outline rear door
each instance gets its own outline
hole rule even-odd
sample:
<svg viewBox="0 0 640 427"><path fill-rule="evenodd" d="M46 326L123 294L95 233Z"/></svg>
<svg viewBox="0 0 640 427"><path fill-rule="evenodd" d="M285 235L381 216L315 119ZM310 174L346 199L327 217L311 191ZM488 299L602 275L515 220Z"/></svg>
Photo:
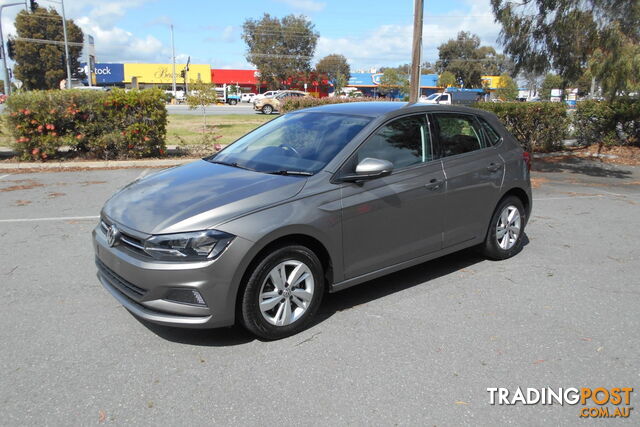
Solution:
<svg viewBox="0 0 640 427"><path fill-rule="evenodd" d="M343 253L346 279L352 278L433 252L441 250L443 220L444 176L441 163L434 154L426 114L417 114L394 119L378 129L359 147L343 169L345 173L353 173L358 162L366 158L375 158L391 161L394 165L392 175L359 183L345 184L342 188Z"/></svg>
<svg viewBox="0 0 640 427"><path fill-rule="evenodd" d="M503 178L504 168L503 160L484 135L480 124L474 115L462 113L432 113L432 131L436 137L438 154L441 158L446 179L445 214L443 241L444 248L474 240L484 238L491 215L497 203Z"/></svg>

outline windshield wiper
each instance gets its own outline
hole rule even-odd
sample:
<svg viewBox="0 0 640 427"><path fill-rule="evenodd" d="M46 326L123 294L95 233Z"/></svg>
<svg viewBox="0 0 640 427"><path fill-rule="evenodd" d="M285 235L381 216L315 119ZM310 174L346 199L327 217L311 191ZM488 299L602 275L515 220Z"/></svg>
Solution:
<svg viewBox="0 0 640 427"><path fill-rule="evenodd" d="M206 160L209 161L211 163L219 164L233 167L247 170L254 171L256 170L243 166L240 165L236 162L230 162L211 160Z"/></svg>
<svg viewBox="0 0 640 427"><path fill-rule="evenodd" d="M309 172L304 171L284 170L277 170L279 171L274 171L264 172L268 174L279 175L300 176L311 176L314 174Z"/></svg>

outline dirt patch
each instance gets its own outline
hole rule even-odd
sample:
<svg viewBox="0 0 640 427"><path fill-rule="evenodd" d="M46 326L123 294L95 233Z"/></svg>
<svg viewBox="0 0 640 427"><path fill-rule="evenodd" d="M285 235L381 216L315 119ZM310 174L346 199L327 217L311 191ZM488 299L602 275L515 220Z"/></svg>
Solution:
<svg viewBox="0 0 640 427"><path fill-rule="evenodd" d="M0 188L0 192L5 192L25 190L31 189L39 187L43 187L45 185L38 181L30 179L25 180L19 180L5 181L7 182L11 182L16 184L4 188Z"/></svg>
<svg viewBox="0 0 640 427"><path fill-rule="evenodd" d="M13 203L17 206L25 206L31 204L31 201L27 200L17 200Z"/></svg>
<svg viewBox="0 0 640 427"><path fill-rule="evenodd" d="M53 193L49 193L48 196L50 198L56 198L61 196L65 196L66 194L67 193L55 192L51 192Z"/></svg>
<svg viewBox="0 0 640 427"><path fill-rule="evenodd" d="M549 179L540 177L532 177L531 180L531 184L532 188L537 189L535 188L540 188L540 186L544 183L548 183L549 181Z"/></svg>
<svg viewBox="0 0 640 427"><path fill-rule="evenodd" d="M600 156L602 157L594 157L606 163L629 165L640 165L640 147L622 146L604 147L600 147L597 145L593 145L586 147L582 147L571 150L574 155L581 157L589 157Z"/></svg>

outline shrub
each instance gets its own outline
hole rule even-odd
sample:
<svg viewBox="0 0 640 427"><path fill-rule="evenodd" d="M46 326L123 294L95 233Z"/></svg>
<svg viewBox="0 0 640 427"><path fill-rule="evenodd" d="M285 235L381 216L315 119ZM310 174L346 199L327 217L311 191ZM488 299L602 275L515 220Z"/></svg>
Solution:
<svg viewBox="0 0 640 427"><path fill-rule="evenodd" d="M58 155L58 149L64 146L70 147L76 154L82 153L92 157L114 158L141 157L164 154L167 116L161 90L126 91L117 89L109 92L70 90L33 91L16 94L7 100L7 120L9 129L15 138L15 149L23 159L48 159Z"/></svg>
<svg viewBox="0 0 640 427"><path fill-rule="evenodd" d="M500 103L483 102L475 104L475 107L493 112L505 126L509 132L521 142L526 151L550 151L560 146L563 140L568 134L569 119L567 114L566 107L563 103L541 102L530 103L518 102L504 102Z"/></svg>
<svg viewBox="0 0 640 427"><path fill-rule="evenodd" d="M580 144L589 145L596 143L603 145L627 145L640 146L640 100L634 99L620 99L612 101L599 101L591 100L578 102L575 114L575 126L577 139Z"/></svg>
<svg viewBox="0 0 640 427"><path fill-rule="evenodd" d="M357 98L350 98L328 97L323 98L307 97L290 97L281 104L280 111L284 113L301 109L325 105L342 103L355 102L380 101L389 101L388 99L382 98L361 97Z"/></svg>

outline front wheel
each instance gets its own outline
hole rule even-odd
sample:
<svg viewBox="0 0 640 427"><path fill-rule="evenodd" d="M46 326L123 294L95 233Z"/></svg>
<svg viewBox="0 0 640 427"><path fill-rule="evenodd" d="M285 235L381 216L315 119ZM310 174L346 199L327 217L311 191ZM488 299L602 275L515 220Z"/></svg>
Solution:
<svg viewBox="0 0 640 427"><path fill-rule="evenodd" d="M305 329L317 311L324 292L324 278L322 265L316 255L305 246L292 245L278 248L263 258L252 271L245 288L241 303L242 315L242 322L249 331L262 338L271 340L283 338L297 333Z"/></svg>
<svg viewBox="0 0 640 427"><path fill-rule="evenodd" d="M231 99L230 101L229 99L229 104L231 105L235 105L237 104L237 100L233 99Z"/></svg>
<svg viewBox="0 0 640 427"><path fill-rule="evenodd" d="M262 107L262 110L263 114L269 115L272 114L273 110L273 107L270 105L266 105Z"/></svg>
<svg viewBox="0 0 640 427"><path fill-rule="evenodd" d="M526 222L526 213L522 201L518 198L514 196L509 196L501 201L494 212L485 241L482 248L484 255L491 259L498 260L508 259L521 251L523 246L524 229Z"/></svg>

